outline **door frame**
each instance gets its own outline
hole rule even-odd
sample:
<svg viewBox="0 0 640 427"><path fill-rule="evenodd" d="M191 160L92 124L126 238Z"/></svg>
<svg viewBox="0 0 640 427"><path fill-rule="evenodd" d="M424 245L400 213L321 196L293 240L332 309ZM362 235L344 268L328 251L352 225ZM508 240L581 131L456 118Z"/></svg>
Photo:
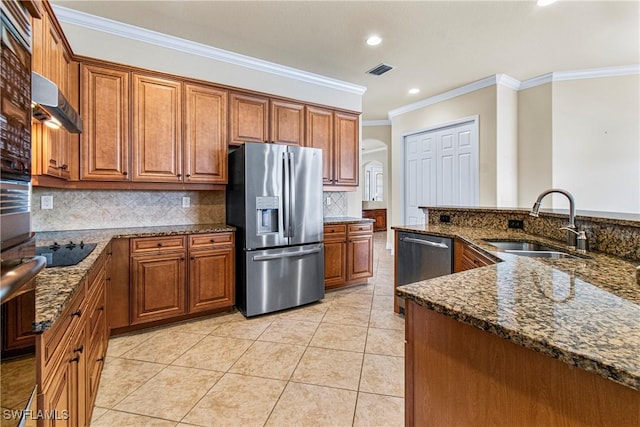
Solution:
<svg viewBox="0 0 640 427"><path fill-rule="evenodd" d="M400 213L403 225L406 221L405 212L406 186L404 168L406 164L406 138L410 136L422 133L443 130L447 128L461 126L459 125L471 124L473 128L473 137L472 142L475 156L476 168L478 172L478 179L477 204L479 201L480 168L479 131L479 115L475 115L469 116L451 121L413 130L408 131L401 133L402 143L400 147L403 171L401 175L401 189L402 187L401 198Z"/></svg>

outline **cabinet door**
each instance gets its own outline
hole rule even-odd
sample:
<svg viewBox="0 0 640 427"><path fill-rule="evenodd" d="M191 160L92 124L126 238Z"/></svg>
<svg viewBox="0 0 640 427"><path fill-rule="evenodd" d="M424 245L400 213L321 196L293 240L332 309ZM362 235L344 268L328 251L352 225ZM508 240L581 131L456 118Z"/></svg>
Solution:
<svg viewBox="0 0 640 427"><path fill-rule="evenodd" d="M347 271L347 280L362 278L367 278L373 276L373 239L371 234L367 235L357 236L351 236L348 238Z"/></svg>
<svg viewBox="0 0 640 427"><path fill-rule="evenodd" d="M358 186L359 152L359 129L358 116L350 114L335 112L335 178L334 185L354 186Z"/></svg>
<svg viewBox="0 0 640 427"><path fill-rule="evenodd" d="M132 167L132 181L163 182L182 182L182 117L181 82L173 80L138 74L133 74L133 104Z"/></svg>
<svg viewBox="0 0 640 427"><path fill-rule="evenodd" d="M34 347L35 343L32 321L35 319L35 291L31 291L18 296L2 305L2 351L13 350Z"/></svg>
<svg viewBox="0 0 640 427"><path fill-rule="evenodd" d="M231 133L229 143L231 145L241 145L245 142L268 142L268 108L269 102L268 98L256 96L251 96L232 92L230 95L230 109Z"/></svg>
<svg viewBox="0 0 640 427"><path fill-rule="evenodd" d="M347 269L346 262L347 256L346 252L347 248L347 244L345 239L325 239L324 244L325 265L324 269L325 273L325 287L330 288L345 283L347 279Z"/></svg>
<svg viewBox="0 0 640 427"><path fill-rule="evenodd" d="M234 260L234 252L232 247L212 250L190 252L189 289L189 309L190 313L225 307L231 307L235 303L234 294L235 289Z"/></svg>
<svg viewBox="0 0 640 427"><path fill-rule="evenodd" d="M275 143L299 146L304 146L304 139L305 135L304 128L305 117L304 112L304 105L300 104L276 100L272 100L270 112L271 121L270 132L270 142Z"/></svg>
<svg viewBox="0 0 640 427"><path fill-rule="evenodd" d="M81 70L83 131L81 135L81 172L80 179L85 180L108 181L128 181L129 147L129 109L130 97L128 72L104 67L83 64Z"/></svg>
<svg viewBox="0 0 640 427"><path fill-rule="evenodd" d="M73 387L72 370L78 368L71 366L77 362L72 361L73 358L68 348L65 356L60 362L53 374L50 382L39 396L38 409L47 414L51 414L50 417L56 419L50 419L44 418L42 425L46 426L65 427L74 427L78 425L77 413L74 407L75 391Z"/></svg>
<svg viewBox="0 0 640 427"><path fill-rule="evenodd" d="M185 182L223 184L227 183L227 91L205 86L187 84L185 88L185 133L184 137L185 155Z"/></svg>
<svg viewBox="0 0 640 427"><path fill-rule="evenodd" d="M73 426L84 426L88 425L87 417L86 394L86 365L87 355L89 351L85 337L85 331L84 324L75 331L72 342L70 364L69 368L70 370L69 377L71 382L70 387L71 403L69 409Z"/></svg>
<svg viewBox="0 0 640 427"><path fill-rule="evenodd" d="M131 325L169 318L186 313L185 296L185 252L139 256L132 256L132 302Z"/></svg>
<svg viewBox="0 0 640 427"><path fill-rule="evenodd" d="M330 110L314 107L306 107L306 146L315 148L319 148L323 150L323 184L333 184L334 152L333 112Z"/></svg>

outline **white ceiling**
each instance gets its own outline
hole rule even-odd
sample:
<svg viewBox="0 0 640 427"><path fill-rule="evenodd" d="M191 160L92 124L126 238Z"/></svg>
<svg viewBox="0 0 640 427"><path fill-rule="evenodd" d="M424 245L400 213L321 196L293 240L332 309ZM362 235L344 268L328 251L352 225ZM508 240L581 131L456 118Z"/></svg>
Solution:
<svg viewBox="0 0 640 427"><path fill-rule="evenodd" d="M560 1L548 7L538 7L535 1L277 1L100 1L50 0L54 4L295 68L368 87L363 98L363 119L368 120L386 119L388 111L447 91L498 73L504 73L521 81L552 72L640 64L640 1ZM368 76L364 72L382 62L393 65L397 68L382 76ZM366 46L365 39L374 32L384 39L378 47ZM421 88L419 95L409 95L407 90L413 87Z"/></svg>

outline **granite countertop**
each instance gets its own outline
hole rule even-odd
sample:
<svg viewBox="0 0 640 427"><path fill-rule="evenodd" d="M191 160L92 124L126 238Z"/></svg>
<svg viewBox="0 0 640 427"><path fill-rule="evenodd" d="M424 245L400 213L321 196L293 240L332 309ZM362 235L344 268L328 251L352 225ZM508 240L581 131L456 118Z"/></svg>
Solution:
<svg viewBox="0 0 640 427"><path fill-rule="evenodd" d="M364 223L375 222L375 220L367 218L349 217L324 217L324 224L327 225L345 224L352 223Z"/></svg>
<svg viewBox="0 0 640 427"><path fill-rule="evenodd" d="M87 275L90 269L112 238L150 237L186 234L195 234L225 232L235 231L235 227L222 224L198 224L196 225L188 225L108 229L41 232L36 232L36 246L51 245L54 241L63 244L69 241L92 243L96 243L96 248L83 260L74 266L45 268L36 277L36 301L34 331L38 333L42 332L49 328L62 312Z"/></svg>
<svg viewBox="0 0 640 427"><path fill-rule="evenodd" d="M500 260L497 264L401 286L397 290L397 294L427 308L499 336L526 347L595 373L636 390L640 389L640 286L636 281L636 264L605 254L590 251L584 259L558 259L532 258L501 252L483 240L526 240L539 242L562 250L561 243L526 233L520 230L497 231L485 228L463 227L439 224L391 227L395 230L460 238Z"/></svg>

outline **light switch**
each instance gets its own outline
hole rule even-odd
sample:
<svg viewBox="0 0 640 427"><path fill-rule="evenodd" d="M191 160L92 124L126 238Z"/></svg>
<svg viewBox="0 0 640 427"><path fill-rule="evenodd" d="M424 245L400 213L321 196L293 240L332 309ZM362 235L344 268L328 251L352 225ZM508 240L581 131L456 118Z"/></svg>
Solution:
<svg viewBox="0 0 640 427"><path fill-rule="evenodd" d="M190 197L182 197L182 207L185 208L189 208L190 206Z"/></svg>
<svg viewBox="0 0 640 427"><path fill-rule="evenodd" d="M53 209L53 196L51 195L44 195L46 196L41 196L41 209L44 210L48 210Z"/></svg>

